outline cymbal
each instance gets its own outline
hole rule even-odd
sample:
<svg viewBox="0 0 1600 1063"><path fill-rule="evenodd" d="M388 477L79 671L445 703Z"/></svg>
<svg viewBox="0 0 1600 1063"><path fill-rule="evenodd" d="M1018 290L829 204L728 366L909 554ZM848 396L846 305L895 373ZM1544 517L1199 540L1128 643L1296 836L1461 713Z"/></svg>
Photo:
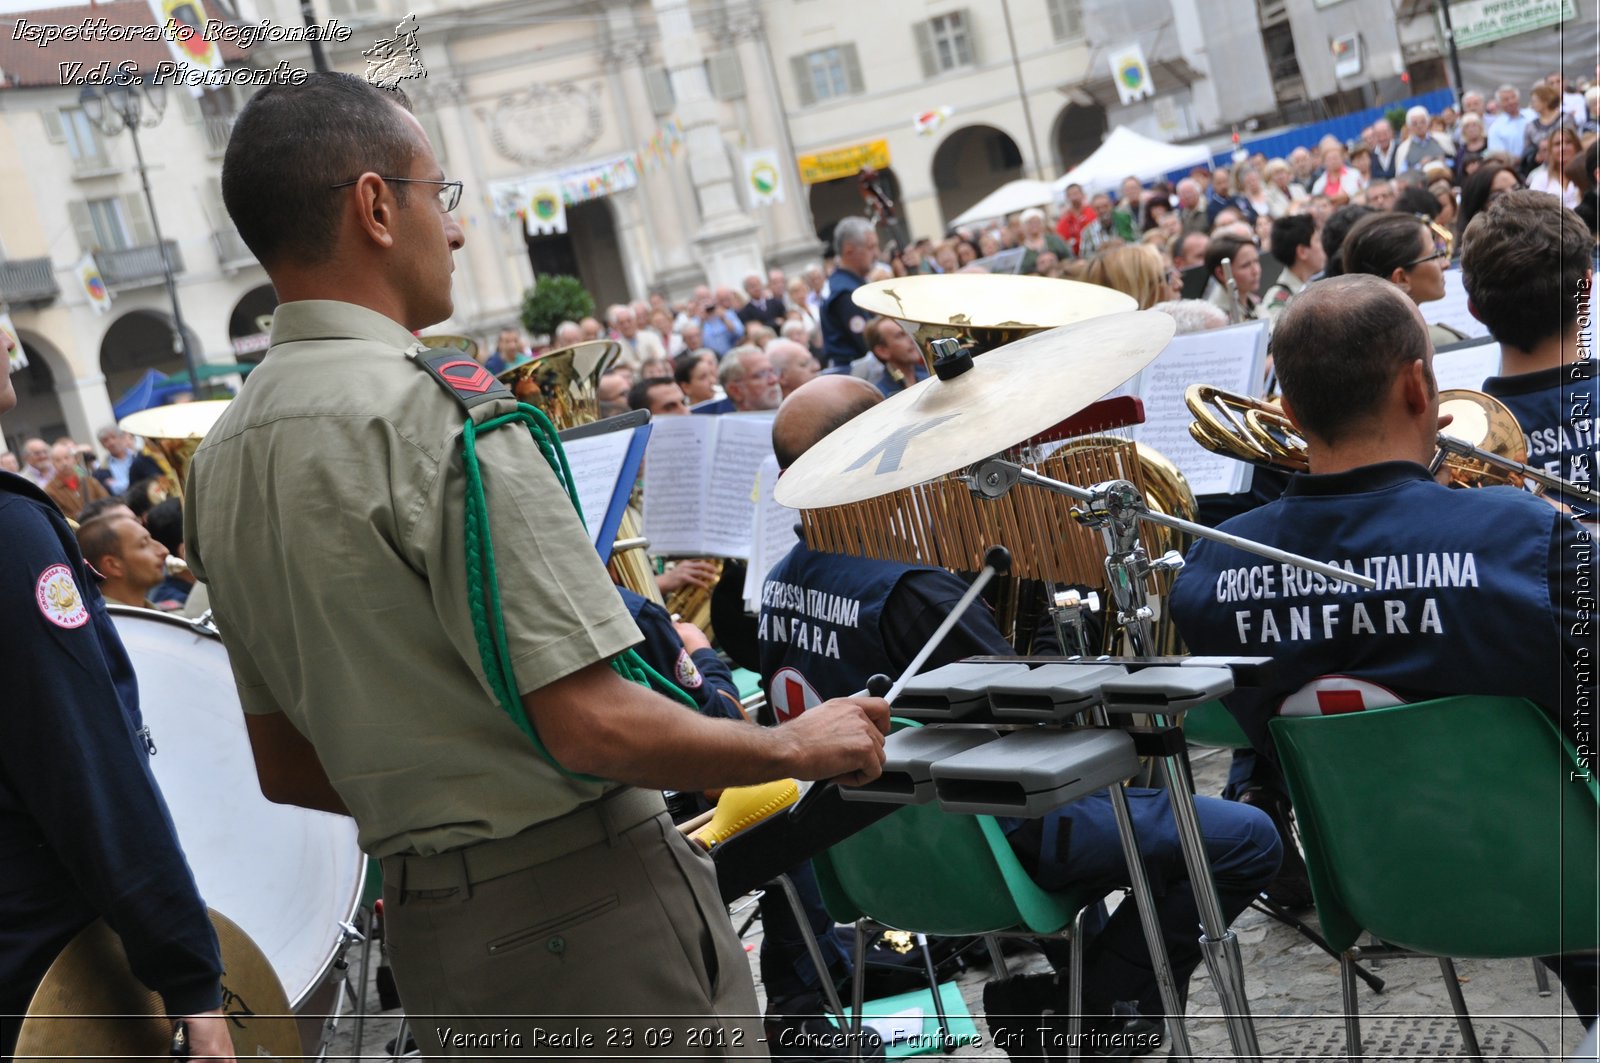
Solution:
<svg viewBox="0 0 1600 1063"><path fill-rule="evenodd" d="M139 411L122 418L118 426L126 432L147 438L168 439L201 439L212 427L232 400L220 399L171 404Z"/></svg>
<svg viewBox="0 0 1600 1063"><path fill-rule="evenodd" d="M79 1060L87 1058L167 1058L173 1034L160 996L142 985L130 971L121 940L102 919L80 931L52 964L32 1000L20 1030L15 1053L16 1061ZM285 992L265 955L237 925L213 909L208 912L218 936L223 964L223 1002L237 1059L271 1056L281 1060L300 1059L303 1048Z"/></svg>
<svg viewBox="0 0 1600 1063"><path fill-rule="evenodd" d="M851 295L858 308L908 322L972 329L1037 330L1066 325L1104 315L1135 310L1138 302L1127 294L1103 286L1051 278L997 274L954 274L946 275L920 275L888 279L858 287Z"/></svg>
<svg viewBox="0 0 1600 1063"><path fill-rule="evenodd" d="M857 502L922 483L987 458L1032 437L1090 405L1138 373L1164 349L1176 331L1172 317L1158 311L1137 311L1107 315L1033 334L977 357L971 369L947 382L932 376L866 411L810 448L776 483L776 500L789 508L812 509Z"/></svg>

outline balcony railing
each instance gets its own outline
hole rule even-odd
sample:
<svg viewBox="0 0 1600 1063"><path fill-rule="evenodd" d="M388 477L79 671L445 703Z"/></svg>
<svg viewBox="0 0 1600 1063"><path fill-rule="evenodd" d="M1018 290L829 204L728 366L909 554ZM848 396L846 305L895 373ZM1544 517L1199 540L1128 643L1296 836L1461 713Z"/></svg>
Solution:
<svg viewBox="0 0 1600 1063"><path fill-rule="evenodd" d="M121 168L106 152L97 152L92 154L82 155L74 154L71 161L74 178L87 178L107 176L120 172Z"/></svg>
<svg viewBox="0 0 1600 1063"><path fill-rule="evenodd" d="M153 244L124 249L96 251L95 258L105 283L112 288L136 288L164 283L161 250L165 251L166 260L175 275L184 272L184 265L180 249L175 242L168 240L159 248Z"/></svg>
<svg viewBox="0 0 1600 1063"><path fill-rule="evenodd" d="M60 292L49 257L28 259L8 260L0 259L0 302L23 303L44 303L53 300Z"/></svg>
<svg viewBox="0 0 1600 1063"><path fill-rule="evenodd" d="M243 241L236 230L230 228L212 232L212 236L219 262L224 270L234 270L254 265L256 261L254 255Z"/></svg>

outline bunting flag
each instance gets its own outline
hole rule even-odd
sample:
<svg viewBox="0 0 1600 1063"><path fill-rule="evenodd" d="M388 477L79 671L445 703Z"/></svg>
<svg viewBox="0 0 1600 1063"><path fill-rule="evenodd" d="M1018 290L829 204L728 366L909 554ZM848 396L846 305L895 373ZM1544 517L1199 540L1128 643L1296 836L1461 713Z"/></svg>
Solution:
<svg viewBox="0 0 1600 1063"><path fill-rule="evenodd" d="M777 150L765 149L744 153L744 172L749 205L753 207L784 202L784 194Z"/></svg>
<svg viewBox="0 0 1600 1063"><path fill-rule="evenodd" d="M941 106L928 111L921 112L913 118L914 131L920 136L929 136L938 130L953 114L953 108L946 106Z"/></svg>
<svg viewBox="0 0 1600 1063"><path fill-rule="evenodd" d="M11 341L11 347L9 361L9 372L13 373L26 367L28 363L19 335L11 320L9 313L0 312L0 332L10 337Z"/></svg>
<svg viewBox="0 0 1600 1063"><path fill-rule="evenodd" d="M614 156L552 174L490 182L487 199L492 212L503 218L517 217L525 222L530 233L565 231L564 208L557 215L546 202L543 214L533 209L537 194L551 189L562 208L637 187L641 174L649 173L673 162L682 151L685 143L681 126L676 119L668 119L638 151ZM558 221L560 227L553 229L547 226Z"/></svg>
<svg viewBox="0 0 1600 1063"><path fill-rule="evenodd" d="M85 253L74 268L74 272L90 306L99 314L110 313L112 309L110 293L91 253Z"/></svg>
<svg viewBox="0 0 1600 1063"><path fill-rule="evenodd" d="M525 205L525 224L529 235L566 233L567 229L566 212L560 184L548 178L533 183L527 197Z"/></svg>
<svg viewBox="0 0 1600 1063"><path fill-rule="evenodd" d="M1118 91L1120 102L1125 105L1155 95L1150 74L1141 45L1135 41L1108 54L1112 77Z"/></svg>

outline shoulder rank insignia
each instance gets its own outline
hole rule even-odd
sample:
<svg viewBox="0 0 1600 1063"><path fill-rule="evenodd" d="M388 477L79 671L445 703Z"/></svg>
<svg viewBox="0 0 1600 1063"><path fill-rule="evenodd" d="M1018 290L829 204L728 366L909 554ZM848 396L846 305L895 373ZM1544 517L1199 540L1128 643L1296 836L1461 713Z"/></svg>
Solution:
<svg viewBox="0 0 1600 1063"><path fill-rule="evenodd" d="M477 361L458 351L435 352L432 348L420 347L412 350L408 356L422 368L464 408L469 411L483 403L512 397L509 389Z"/></svg>

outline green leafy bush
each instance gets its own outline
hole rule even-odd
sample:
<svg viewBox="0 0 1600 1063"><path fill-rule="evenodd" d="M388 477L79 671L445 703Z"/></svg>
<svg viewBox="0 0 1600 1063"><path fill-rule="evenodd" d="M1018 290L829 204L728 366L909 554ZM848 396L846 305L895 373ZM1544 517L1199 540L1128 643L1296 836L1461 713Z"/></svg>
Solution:
<svg viewBox="0 0 1600 1063"><path fill-rule="evenodd" d="M538 278L535 287L525 292L520 320L532 336L551 336L562 321L577 321L594 314L595 302L576 277L565 275L551 275Z"/></svg>

